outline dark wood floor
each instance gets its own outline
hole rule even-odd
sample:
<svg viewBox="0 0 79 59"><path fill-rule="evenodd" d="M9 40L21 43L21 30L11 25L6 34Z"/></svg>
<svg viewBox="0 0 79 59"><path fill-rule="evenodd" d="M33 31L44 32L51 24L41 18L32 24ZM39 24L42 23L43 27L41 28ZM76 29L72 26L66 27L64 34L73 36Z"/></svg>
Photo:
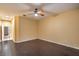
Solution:
<svg viewBox="0 0 79 59"><path fill-rule="evenodd" d="M36 40L26 41L28 42L16 43L16 44L11 41L8 41L3 43L4 47L3 46L2 51L0 48L0 55L9 56L15 56L13 55L18 56L79 56L79 50L67 47L53 43L52 43L45 41L37 39Z"/></svg>
<svg viewBox="0 0 79 59"><path fill-rule="evenodd" d="M0 56L12 56L16 55L16 51L15 48L16 48L14 43L12 42L14 41L9 40L11 41L5 41L1 43L0 44Z"/></svg>

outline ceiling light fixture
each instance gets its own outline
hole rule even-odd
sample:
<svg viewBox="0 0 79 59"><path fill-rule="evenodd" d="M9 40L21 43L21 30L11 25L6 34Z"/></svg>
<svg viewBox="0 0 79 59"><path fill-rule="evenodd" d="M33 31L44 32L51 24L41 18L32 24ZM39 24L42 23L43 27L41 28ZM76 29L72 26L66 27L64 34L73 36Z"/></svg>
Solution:
<svg viewBox="0 0 79 59"><path fill-rule="evenodd" d="M38 16L38 14L36 13L33 15Z"/></svg>

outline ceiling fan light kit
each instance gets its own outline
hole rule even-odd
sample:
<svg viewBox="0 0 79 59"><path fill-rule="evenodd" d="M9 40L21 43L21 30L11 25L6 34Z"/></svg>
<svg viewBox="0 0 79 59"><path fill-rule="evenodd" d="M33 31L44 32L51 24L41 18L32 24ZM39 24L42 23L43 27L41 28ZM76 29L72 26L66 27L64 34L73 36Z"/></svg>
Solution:
<svg viewBox="0 0 79 59"><path fill-rule="evenodd" d="M38 14L36 13L33 15L38 16Z"/></svg>

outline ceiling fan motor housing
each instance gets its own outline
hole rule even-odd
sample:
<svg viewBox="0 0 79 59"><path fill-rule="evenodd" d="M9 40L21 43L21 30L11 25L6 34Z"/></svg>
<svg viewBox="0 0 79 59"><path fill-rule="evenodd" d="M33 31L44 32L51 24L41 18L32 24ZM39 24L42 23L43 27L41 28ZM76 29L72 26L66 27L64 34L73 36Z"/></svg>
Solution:
<svg viewBox="0 0 79 59"><path fill-rule="evenodd" d="M37 13L38 9L36 7L34 12Z"/></svg>

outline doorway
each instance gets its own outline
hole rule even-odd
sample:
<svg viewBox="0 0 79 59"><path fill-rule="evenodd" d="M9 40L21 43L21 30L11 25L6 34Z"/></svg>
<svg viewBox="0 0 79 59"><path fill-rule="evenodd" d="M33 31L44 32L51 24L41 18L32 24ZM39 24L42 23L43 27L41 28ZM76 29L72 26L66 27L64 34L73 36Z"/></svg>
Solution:
<svg viewBox="0 0 79 59"><path fill-rule="evenodd" d="M8 55L12 55L15 54L11 51L13 51L13 42L15 38L14 37L14 18L13 17L9 18L10 17L6 18L1 18L0 21L0 55L6 56Z"/></svg>
<svg viewBox="0 0 79 59"><path fill-rule="evenodd" d="M0 19L0 43L1 41L14 40L14 36L13 38L14 34L13 36L14 32L14 23L13 22L14 18L8 19L10 18L6 19L7 18L3 19Z"/></svg>

